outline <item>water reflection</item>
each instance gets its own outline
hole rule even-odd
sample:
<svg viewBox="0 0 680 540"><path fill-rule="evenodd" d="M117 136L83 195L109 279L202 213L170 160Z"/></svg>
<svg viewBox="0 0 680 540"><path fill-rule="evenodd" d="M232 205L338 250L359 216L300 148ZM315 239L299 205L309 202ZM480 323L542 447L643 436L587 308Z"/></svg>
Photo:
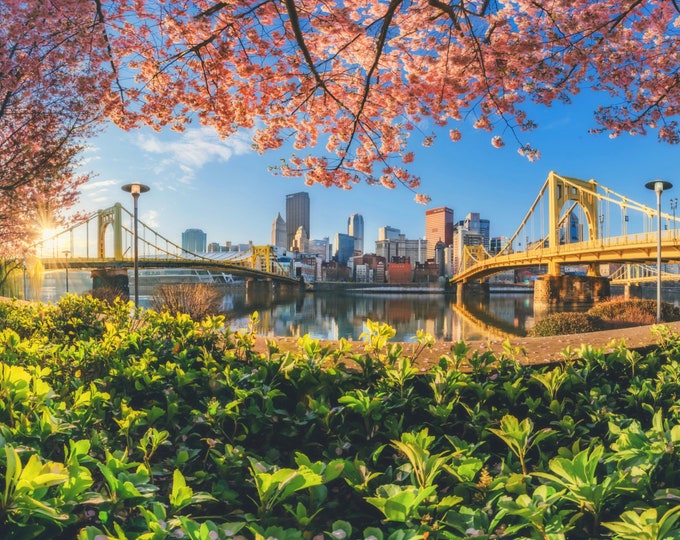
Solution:
<svg viewBox="0 0 680 540"><path fill-rule="evenodd" d="M462 305L456 304L455 298L438 294L372 294L339 291L331 293L311 293L286 301L274 303L269 299L258 302L246 298L245 287L225 286L222 308L231 327L235 329L247 327L251 312L258 310L260 317L259 334L269 337L281 336L296 337L308 334L317 339L345 339L358 340L367 319L389 323L398 332L394 340L409 341L414 339L418 330L424 330L439 340L453 341L462 340L482 340L523 335L551 311L534 310L532 293L493 294L487 298L468 300ZM54 303L65 293L65 273L61 271L46 272L39 293L33 291L29 283L23 283L29 298ZM68 276L71 293L83 294L91 288L90 272L71 271ZM664 284L663 300L678 306L680 302L680 283ZM650 283L642 288L643 298L654 299L656 295L655 286ZM151 306L152 296L141 294L140 305L147 307ZM558 309L573 311L586 309L591 306L566 306ZM612 287L612 296L623 295L622 287Z"/></svg>
<svg viewBox="0 0 680 540"><path fill-rule="evenodd" d="M439 340L453 341L486 339L490 337L506 337L510 335L524 335L526 330L534 324L531 295L494 295L485 301L479 300L465 306L457 306L455 298L439 294L387 294L311 293L292 301L285 302L270 306L253 306L239 305L235 298L230 299L233 310L227 310L226 314L233 328L246 328L251 311L258 310L260 320L259 334L269 337L281 336L297 337L307 334L316 339L359 339L360 334L366 330L365 323L367 319L387 322L396 329L395 341L410 341L414 339L418 330L424 330Z"/></svg>

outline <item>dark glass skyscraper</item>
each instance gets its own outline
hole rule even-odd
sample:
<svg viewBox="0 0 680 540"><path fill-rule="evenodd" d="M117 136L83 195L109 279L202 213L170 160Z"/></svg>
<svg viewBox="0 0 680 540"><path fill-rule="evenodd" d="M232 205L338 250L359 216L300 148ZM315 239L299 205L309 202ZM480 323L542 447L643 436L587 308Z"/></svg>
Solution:
<svg viewBox="0 0 680 540"><path fill-rule="evenodd" d="M187 229L182 234L182 248L193 253L204 252L206 251L207 237L206 233L199 229Z"/></svg>
<svg viewBox="0 0 680 540"><path fill-rule="evenodd" d="M348 235L354 237L354 250L360 253L364 253L364 224L363 215L355 213L348 218Z"/></svg>
<svg viewBox="0 0 680 540"><path fill-rule="evenodd" d="M286 217L287 241L288 245L285 247L290 248L293 244L294 238L297 231L301 225L304 229L308 241L310 237L310 201L308 192L297 192L299 193L289 194L286 197Z"/></svg>

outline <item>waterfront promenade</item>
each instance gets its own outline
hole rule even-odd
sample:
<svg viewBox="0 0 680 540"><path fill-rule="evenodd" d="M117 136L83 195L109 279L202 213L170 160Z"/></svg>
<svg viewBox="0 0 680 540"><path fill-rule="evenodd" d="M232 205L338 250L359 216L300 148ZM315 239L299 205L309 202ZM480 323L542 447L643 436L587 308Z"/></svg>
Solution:
<svg viewBox="0 0 680 540"><path fill-rule="evenodd" d="M564 360L563 351L570 348L573 352L585 345L612 350L614 345L623 341L628 349L642 351L657 344L656 336L652 331L652 325L648 325L595 332L544 337L518 337L509 340L511 347L518 350L516 358L521 364L534 365L543 365ZM453 343L437 341L432 348L423 350L414 363L423 371L436 364L441 356L449 353ZM491 351L497 354L504 352L504 339L491 339L484 341L470 341L465 343L471 348L470 354L475 350L480 352ZM298 352L297 338L289 337L271 338L276 342L281 352L289 351ZM266 339L258 336L255 349L259 352L267 351ZM364 342L351 342L353 351L357 353L365 353ZM404 342L403 345L406 356L414 351L417 344L413 342ZM676 333L680 331L680 322L662 323ZM332 341L321 340L321 345L337 343Z"/></svg>

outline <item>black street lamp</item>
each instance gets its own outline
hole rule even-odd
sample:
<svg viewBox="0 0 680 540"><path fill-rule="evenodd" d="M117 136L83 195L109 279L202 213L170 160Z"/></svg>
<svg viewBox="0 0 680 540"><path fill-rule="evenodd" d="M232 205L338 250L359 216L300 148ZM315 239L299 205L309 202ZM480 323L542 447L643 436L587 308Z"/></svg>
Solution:
<svg viewBox="0 0 680 540"><path fill-rule="evenodd" d="M67 295L69 292L69 275L68 258L70 254L70 250L64 250L63 253L66 260L65 265L65 291Z"/></svg>
<svg viewBox="0 0 680 540"><path fill-rule="evenodd" d="M655 180L645 184L645 188L655 191L657 204L657 323L661 323L661 234L661 195L664 190L672 189L673 185L669 182L661 180Z"/></svg>
<svg viewBox="0 0 680 540"><path fill-rule="evenodd" d="M139 183L125 184L121 189L126 192L131 193L133 200L134 211L133 216L133 232L134 282L134 301L135 307L138 307L139 296L138 281L138 199L141 193L147 192L150 190L149 186Z"/></svg>

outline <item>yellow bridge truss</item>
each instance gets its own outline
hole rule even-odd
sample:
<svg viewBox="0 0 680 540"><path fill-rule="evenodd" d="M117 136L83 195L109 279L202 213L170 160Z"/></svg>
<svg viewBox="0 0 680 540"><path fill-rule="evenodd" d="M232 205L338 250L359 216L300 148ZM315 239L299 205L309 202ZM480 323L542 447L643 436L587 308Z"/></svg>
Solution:
<svg viewBox="0 0 680 540"><path fill-rule="evenodd" d="M505 270L533 266L546 266L549 275L560 275L562 264L588 265L588 274L597 276L599 264L606 263L636 262L641 263L655 261L658 231L654 231L654 220L657 216L657 210L620 194L592 180L587 181L550 172L533 203L517 229L498 254L492 255L482 246L464 246L456 274L452 278L452 282L461 283L486 277ZM660 215L666 222L666 230L662 232L662 257L664 261L680 261L680 231L676 234L677 217L661 211ZM564 241L560 236L560 232L569 222L570 216L578 210L584 215L579 242ZM642 232L630 233L629 228L632 224L632 216L642 218ZM539 221L540 230L534 231L534 221ZM619 234L612 235L612 229L618 229ZM524 239L524 249L518 249Z"/></svg>
<svg viewBox="0 0 680 540"><path fill-rule="evenodd" d="M34 245L37 256L45 267L66 265L73 266L92 267L112 265L122 266L132 261L133 225L134 215L117 203L111 207L92 214L82 221ZM140 266L166 265L177 264L195 266L225 267L231 270L240 268L264 276L268 275L290 278L289 272L280 264L272 246L251 246L246 250L239 252L228 252L228 256L221 258L219 251L215 254L200 254L189 251L162 235L138 219L138 228L139 260Z"/></svg>

